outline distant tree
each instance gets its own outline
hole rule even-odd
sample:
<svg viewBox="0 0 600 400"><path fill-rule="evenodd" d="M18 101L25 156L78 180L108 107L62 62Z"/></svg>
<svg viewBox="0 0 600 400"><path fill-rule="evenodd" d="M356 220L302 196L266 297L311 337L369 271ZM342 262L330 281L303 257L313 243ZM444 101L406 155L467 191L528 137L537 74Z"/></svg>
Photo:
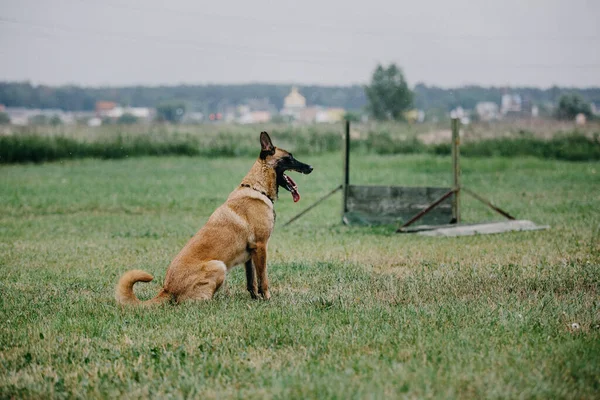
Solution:
<svg viewBox="0 0 600 400"><path fill-rule="evenodd" d="M584 100L581 96L575 93L569 94L564 94L560 97L558 102L558 106L556 110L556 117L560 119L564 119L571 120L575 118L577 114L582 113L587 117L591 117L592 115L590 104Z"/></svg>
<svg viewBox="0 0 600 400"><path fill-rule="evenodd" d="M177 102L160 103L156 108L157 112L157 120L165 122L171 122L175 123L180 122L184 115L186 107L184 103Z"/></svg>
<svg viewBox="0 0 600 400"><path fill-rule="evenodd" d="M61 118L57 115L53 115L50 119L49 121L50 125L55 126L61 125L62 123L62 122Z"/></svg>
<svg viewBox="0 0 600 400"><path fill-rule="evenodd" d="M360 122L361 118L361 116L359 113L355 112L348 112L344 115L344 119L347 121L352 122Z"/></svg>
<svg viewBox="0 0 600 400"><path fill-rule="evenodd" d="M0 112L0 125L10 124L10 118L8 114L3 112Z"/></svg>
<svg viewBox="0 0 600 400"><path fill-rule="evenodd" d="M119 124L128 125L134 124L138 122L138 118L134 115L130 113L124 113L124 114L120 116L117 120L118 125Z"/></svg>
<svg viewBox="0 0 600 400"><path fill-rule="evenodd" d="M377 66L372 76L371 85L365 87L365 91L368 99L368 108L372 116L378 120L404 120L403 113L411 108L413 103L413 93L409 88L402 72L396 65L392 63L386 69L381 65Z"/></svg>

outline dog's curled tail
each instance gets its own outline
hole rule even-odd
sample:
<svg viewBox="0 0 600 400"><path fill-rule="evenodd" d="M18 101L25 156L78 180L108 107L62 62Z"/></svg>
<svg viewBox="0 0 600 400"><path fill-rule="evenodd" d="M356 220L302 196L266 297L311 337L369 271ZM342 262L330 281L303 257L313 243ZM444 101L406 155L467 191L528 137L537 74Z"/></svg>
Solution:
<svg viewBox="0 0 600 400"><path fill-rule="evenodd" d="M122 305L151 305L160 304L170 300L172 296L163 289L152 299L145 301L140 300L134 295L133 288L134 284L138 282L149 282L153 280L153 276L141 270L131 270L122 275L115 289L115 298L118 303Z"/></svg>

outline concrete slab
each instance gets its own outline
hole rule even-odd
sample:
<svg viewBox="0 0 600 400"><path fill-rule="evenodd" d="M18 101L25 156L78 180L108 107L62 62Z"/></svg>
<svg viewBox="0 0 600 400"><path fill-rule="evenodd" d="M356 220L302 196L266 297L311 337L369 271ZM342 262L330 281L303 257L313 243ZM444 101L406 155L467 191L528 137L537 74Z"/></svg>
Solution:
<svg viewBox="0 0 600 400"><path fill-rule="evenodd" d="M447 225L439 227L428 226L425 230L417 230L418 226L411 232L421 235L438 237L442 236L449 237L464 236L488 234L493 234L516 231L529 231L550 229L548 225L537 225L531 221L527 220L508 220L506 221L464 225Z"/></svg>

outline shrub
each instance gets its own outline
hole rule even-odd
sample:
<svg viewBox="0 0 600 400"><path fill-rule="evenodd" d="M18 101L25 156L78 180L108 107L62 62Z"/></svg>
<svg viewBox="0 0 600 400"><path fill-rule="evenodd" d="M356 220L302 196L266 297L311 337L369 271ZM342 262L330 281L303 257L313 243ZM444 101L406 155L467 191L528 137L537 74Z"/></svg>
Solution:
<svg viewBox="0 0 600 400"><path fill-rule="evenodd" d="M0 136L0 163L41 162L72 158L92 157L105 159L141 156L154 156L175 155L219 157L254 156L258 154L256 137L232 132L221 132L216 135L202 135L194 136L178 133L161 133L157 134L133 135L126 135L119 133L93 141L88 141L60 136L43 136L31 134L6 136ZM468 157L489 157L493 156L512 157L528 156L573 161L600 160L600 142L598 134L593 137L589 137L575 131L568 134L557 135L550 140L543 140L526 133L516 138L500 138L462 143L460 150L461 155ZM414 138L406 139L396 139L388 131L370 132L365 139L353 139L351 150L357 152L383 154L401 154L424 153L446 156L451 153L450 143L433 144L427 145ZM281 146L293 150L297 155L327 153L341 150L342 136L336 132L321 132L311 128L303 131L297 131L290 129L274 132Z"/></svg>
<svg viewBox="0 0 600 400"><path fill-rule="evenodd" d="M59 136L55 137L46 137L31 135L16 136L0 136L0 163L6 164L11 163L56 161L61 159L94 157L98 158L109 159L139 156L182 155L191 156L200 154L198 144L190 138L165 142L154 140L148 137L141 136L129 138L119 135L111 139L95 142L81 142L74 139Z"/></svg>

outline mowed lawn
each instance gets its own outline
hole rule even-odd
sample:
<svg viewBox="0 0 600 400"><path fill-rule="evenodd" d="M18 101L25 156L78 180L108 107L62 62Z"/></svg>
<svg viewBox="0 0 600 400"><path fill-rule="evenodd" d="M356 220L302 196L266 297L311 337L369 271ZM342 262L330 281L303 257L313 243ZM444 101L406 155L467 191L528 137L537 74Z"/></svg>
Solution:
<svg viewBox="0 0 600 400"><path fill-rule="evenodd" d="M434 238L395 234L391 228L351 228L340 225L341 198L336 195L285 229L282 223L341 183L341 155L335 154L298 158L316 167L309 177L291 173L300 188L301 202L294 204L289 193L283 191L277 205L277 226L269 246L269 270L273 299L268 302L251 300L245 289L243 268L234 269L227 278L227 285L212 302L171 305L150 309L120 309L112 297L119 274L136 267L154 274L155 282L135 286L137 295L147 299L156 293L171 259L237 185L254 161L250 158L143 158L114 161L88 160L0 167L0 398L339 398L598 398L600 388L600 163L572 163L531 159L463 159L463 182L520 218L552 226L548 231L456 238ZM355 184L448 185L451 178L449 157L418 156L353 156L351 180ZM462 216L473 222L503 218L465 197Z"/></svg>

